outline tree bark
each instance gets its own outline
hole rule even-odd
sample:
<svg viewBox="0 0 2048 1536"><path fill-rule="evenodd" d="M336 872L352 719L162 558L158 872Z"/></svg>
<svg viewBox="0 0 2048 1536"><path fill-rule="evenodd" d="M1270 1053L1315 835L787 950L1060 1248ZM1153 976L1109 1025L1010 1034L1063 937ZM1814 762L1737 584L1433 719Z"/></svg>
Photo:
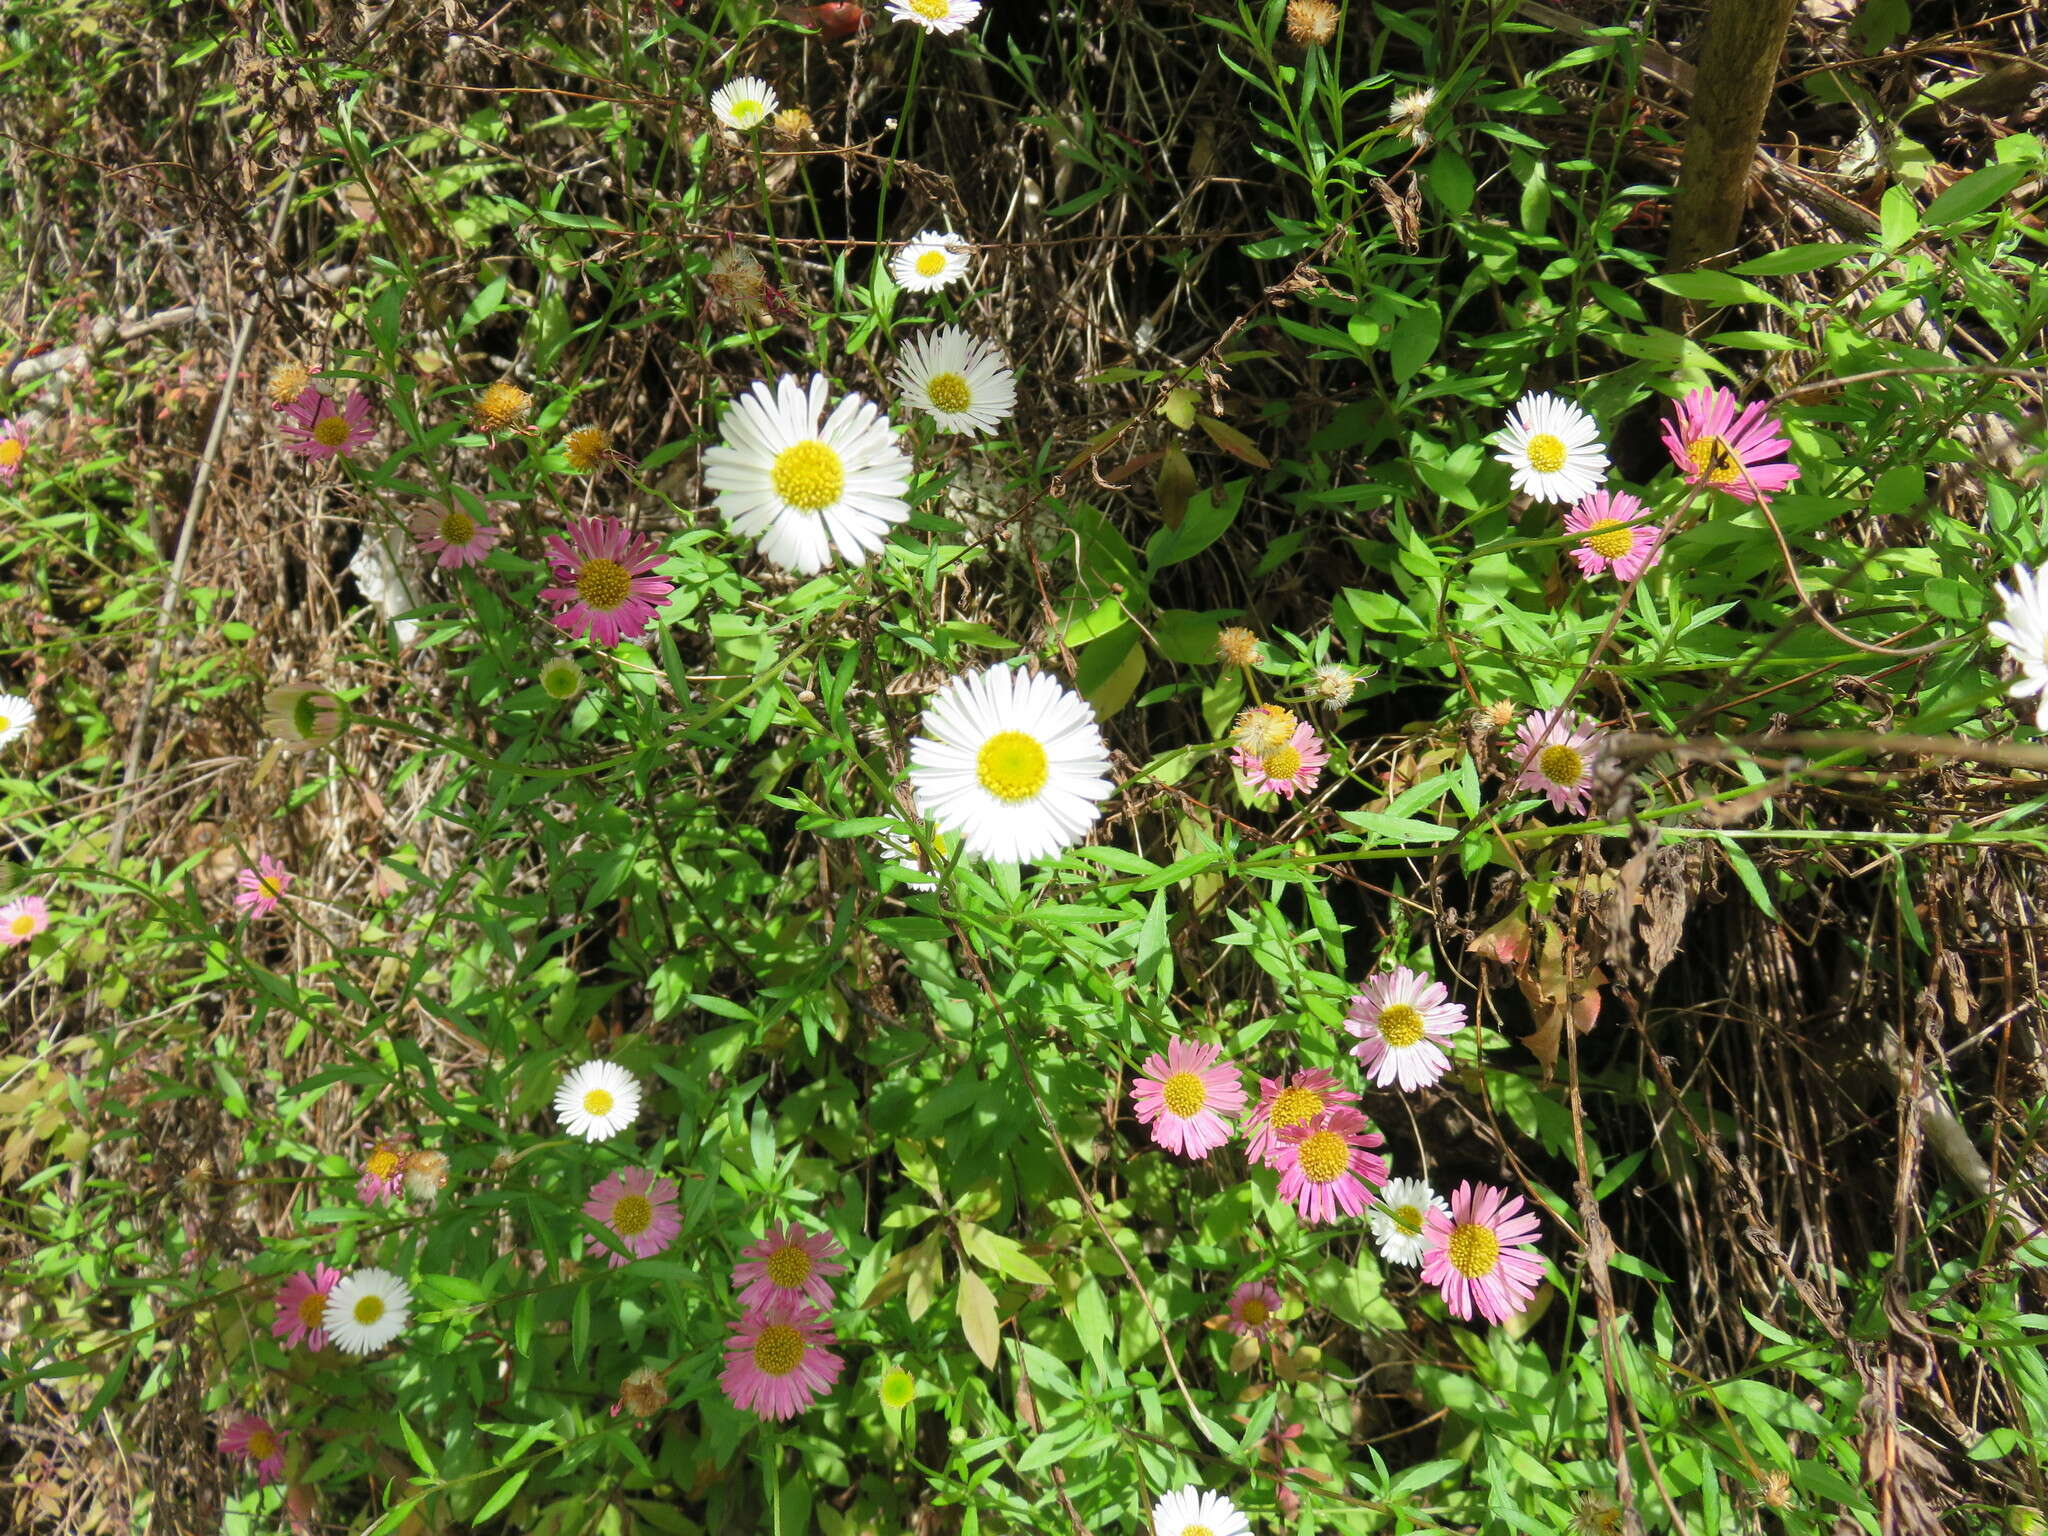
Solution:
<svg viewBox="0 0 2048 1536"><path fill-rule="evenodd" d="M1726 259L1738 243L1763 116L1771 94L1796 0L1712 0L1700 49L1696 84L1673 210L1666 270L1675 274ZM1666 302L1666 319L1676 327L1684 323L1686 305L1676 299Z"/></svg>

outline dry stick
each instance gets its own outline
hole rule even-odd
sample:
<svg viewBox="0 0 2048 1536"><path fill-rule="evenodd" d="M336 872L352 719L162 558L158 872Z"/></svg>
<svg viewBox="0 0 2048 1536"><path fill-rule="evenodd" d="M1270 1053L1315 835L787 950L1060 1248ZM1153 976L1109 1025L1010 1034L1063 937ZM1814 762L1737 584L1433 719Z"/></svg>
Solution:
<svg viewBox="0 0 2048 1536"><path fill-rule="evenodd" d="M108 869L119 872L130 815L126 793L137 777L147 741L155 685L169 641L171 615L181 593L197 515L210 481L233 403L242 362L249 346L260 305L253 300L233 343L222 390L198 465L182 522L171 570L159 608L158 630L145 670L136 722L122 770L122 800L109 841ZM292 204L298 172L292 171L283 184L269 234L269 244L274 251Z"/></svg>
<svg viewBox="0 0 2048 1536"><path fill-rule="evenodd" d="M1706 23L1673 211L1666 270L1681 273L1723 256L1738 243L1764 115L1796 0L1714 0ZM1665 324L1681 332L1687 328L1688 302L1672 294L1665 303Z"/></svg>

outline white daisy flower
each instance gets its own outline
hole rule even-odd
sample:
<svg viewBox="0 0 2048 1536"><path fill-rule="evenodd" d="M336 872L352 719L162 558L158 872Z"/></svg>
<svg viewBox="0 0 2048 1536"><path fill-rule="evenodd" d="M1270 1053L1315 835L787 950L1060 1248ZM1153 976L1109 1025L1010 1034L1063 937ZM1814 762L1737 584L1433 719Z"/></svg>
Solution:
<svg viewBox="0 0 2048 1536"><path fill-rule="evenodd" d="M1416 1179L1391 1179L1379 1190L1375 1204L1366 1213L1369 1226L1383 1257L1391 1263L1412 1267L1420 1264L1425 1250L1424 1225L1429 1210L1435 1209L1449 1216L1449 1207L1424 1181Z"/></svg>
<svg viewBox="0 0 2048 1536"><path fill-rule="evenodd" d="M363 1355L388 1345L404 1331L409 1317L410 1292L405 1280L382 1268L370 1267L353 1271L335 1283L326 1298L321 1325L337 1348L349 1354Z"/></svg>
<svg viewBox="0 0 2048 1536"><path fill-rule="evenodd" d="M968 265L968 247L958 236L948 232L924 231L913 240L898 249L890 263L891 276L900 287L913 292L931 292L947 287L964 275Z"/></svg>
<svg viewBox="0 0 2048 1536"><path fill-rule="evenodd" d="M630 1126L638 1116L643 1091L633 1075L607 1059L584 1062L565 1076L557 1090L553 1107L566 1130L572 1135L597 1143Z"/></svg>
<svg viewBox="0 0 2048 1536"><path fill-rule="evenodd" d="M874 833L874 840L894 868L905 877L900 883L913 890L928 891L936 889L935 868L927 867L916 840L907 834L883 830ZM927 840L942 865L951 859L952 849L944 835L936 832L926 832Z"/></svg>
<svg viewBox="0 0 2048 1536"><path fill-rule="evenodd" d="M944 432L992 433L1015 410L1015 377L1001 351L957 326L946 325L911 339L893 377L897 388L915 408L929 413Z"/></svg>
<svg viewBox="0 0 2048 1536"><path fill-rule="evenodd" d="M787 374L777 379L774 394L759 380L725 413L722 442L705 452L703 483L718 494L718 509L734 532L759 539L762 553L778 565L808 575L832 565L834 546L845 561L859 565L884 544L888 529L906 519L910 460L897 445L887 416L858 393L847 393L820 427L829 388L824 376L812 375L807 389Z"/></svg>
<svg viewBox="0 0 2048 1536"><path fill-rule="evenodd" d="M941 35L957 33L973 22L983 10L981 0L889 0L888 10L896 21L913 23Z"/></svg>
<svg viewBox="0 0 2048 1536"><path fill-rule="evenodd" d="M1112 792L1106 743L1089 705L1050 676L998 664L949 681L932 698L923 716L924 735L911 741L909 774L918 811L948 836L958 836L967 853L1002 863L1043 862L1083 839L1099 816L1100 802Z"/></svg>
<svg viewBox="0 0 2048 1536"><path fill-rule="evenodd" d="M0 747L4 747L26 733L35 722L36 712L30 700L24 697L10 694L0 694Z"/></svg>
<svg viewBox="0 0 2048 1536"><path fill-rule="evenodd" d="M1511 467L1513 487L1540 502L1560 502L1571 506L1601 487L1609 462L1595 422L1578 406L1547 393L1525 395L1516 405L1505 428L1494 436L1501 450L1494 456Z"/></svg>
<svg viewBox="0 0 2048 1536"><path fill-rule="evenodd" d="M2015 699L2037 696L2036 727L2048 732L2048 572L2036 572L2021 564L2011 572L2012 588L1999 584L1993 588L2004 604L2005 619L1988 624L1989 634L2010 652L2022 675L2009 686L2008 694ZM17 701L0 698L0 710Z"/></svg>
<svg viewBox="0 0 2048 1536"><path fill-rule="evenodd" d="M1153 1536L1250 1536L1250 1526L1245 1516L1225 1497L1190 1484L1179 1491L1163 1495L1155 1505L1152 1518Z"/></svg>
<svg viewBox="0 0 2048 1536"><path fill-rule="evenodd" d="M779 104L778 94L768 83L755 76L743 76L728 83L713 93L710 99L711 110L720 122L733 129L744 130L756 128L773 116Z"/></svg>

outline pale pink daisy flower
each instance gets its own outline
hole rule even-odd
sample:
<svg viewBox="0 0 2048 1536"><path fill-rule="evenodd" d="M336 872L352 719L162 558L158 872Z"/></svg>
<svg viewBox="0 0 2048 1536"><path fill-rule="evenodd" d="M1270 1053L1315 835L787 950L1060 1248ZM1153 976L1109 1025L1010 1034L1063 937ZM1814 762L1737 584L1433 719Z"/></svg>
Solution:
<svg viewBox="0 0 2048 1536"><path fill-rule="evenodd" d="M1229 1302L1227 1327L1240 1335L1264 1335L1277 1325L1281 1297L1276 1288L1269 1283L1248 1281L1238 1285Z"/></svg>
<svg viewBox="0 0 2048 1536"><path fill-rule="evenodd" d="M462 510L425 508L415 513L407 522L422 555L435 556L438 568L451 569L480 563L500 538L498 530Z"/></svg>
<svg viewBox="0 0 2048 1536"><path fill-rule="evenodd" d="M281 897L290 886L292 878L278 859L266 854L260 857L255 868L242 868L237 875L239 890L233 901L234 907L253 918L267 917L277 908Z"/></svg>
<svg viewBox="0 0 2048 1536"><path fill-rule="evenodd" d="M23 427L19 422L8 418L0 417L0 481L11 481L19 471L26 455L27 441Z"/></svg>
<svg viewBox="0 0 2048 1536"><path fill-rule="evenodd" d="M274 1431L262 1417L244 1415L236 1420L221 1436L220 1447L223 1453L239 1457L255 1464L259 1486L283 1479L285 1465L283 1443L286 1435L281 1431Z"/></svg>
<svg viewBox="0 0 2048 1536"><path fill-rule="evenodd" d="M1602 751L1603 735L1596 726L1570 711L1561 709L1533 712L1517 728L1520 774L1513 787L1538 791L1548 796L1553 808L1584 816L1590 809L1594 764Z"/></svg>
<svg viewBox="0 0 2048 1536"><path fill-rule="evenodd" d="M1380 1088L1395 1082L1402 1091L1413 1091L1439 1079L1449 1067L1449 1057L1438 1042L1453 1034L1466 1023L1466 1008L1451 1001L1444 985L1402 965L1392 970L1370 978L1353 998L1347 1012L1346 1029L1361 1042L1351 1048L1371 1081Z"/></svg>
<svg viewBox="0 0 2048 1536"><path fill-rule="evenodd" d="M357 1193L360 1204L373 1205L397 1196L403 1186L403 1178L409 1159L408 1150L401 1144L407 1139L402 1133L376 1139L362 1161Z"/></svg>
<svg viewBox="0 0 2048 1536"><path fill-rule="evenodd" d="M341 1272L325 1265L316 1265L314 1271L295 1274L280 1289L275 1299L276 1314L270 1331L290 1348L302 1343L310 1350L318 1351L326 1347L327 1337L323 1324L327 1295L341 1278Z"/></svg>
<svg viewBox="0 0 2048 1536"><path fill-rule="evenodd" d="M1643 522L1644 508L1640 500L1629 493L1600 490L1582 500L1565 515L1565 530L1586 536L1568 552L1584 576L1601 575L1611 568L1618 581L1631 582L1660 561L1662 530L1655 522Z"/></svg>
<svg viewBox="0 0 2048 1536"><path fill-rule="evenodd" d="M1678 403L1676 420L1660 423L1661 438L1688 483L1704 483L1749 502L1763 501L1797 481L1800 471L1786 460L1790 445L1761 402L1739 407L1735 393L1724 388L1706 387L1688 393Z"/></svg>
<svg viewBox="0 0 2048 1536"><path fill-rule="evenodd" d="M1306 1069L1278 1079L1260 1078L1260 1097L1242 1128L1251 1135L1246 1157L1276 1169L1280 1166L1278 1134L1300 1126L1338 1104L1357 1105L1359 1095L1341 1084L1328 1070Z"/></svg>
<svg viewBox="0 0 2048 1536"><path fill-rule="evenodd" d="M609 1265L616 1269L636 1258L652 1257L666 1250L680 1234L683 1221L676 1207L677 1187L673 1180L638 1168L626 1168L610 1175L593 1189L582 1209L586 1215L608 1227L622 1242L628 1252L606 1249Z"/></svg>
<svg viewBox="0 0 2048 1536"><path fill-rule="evenodd" d="M1164 1056L1154 1052L1146 1061L1131 1093L1138 1121L1151 1126L1154 1142L1172 1152L1201 1160L1228 1141L1232 1133L1228 1118L1242 1110L1247 1099L1235 1063L1219 1062L1220 1046L1173 1040Z"/></svg>
<svg viewBox="0 0 2048 1536"><path fill-rule="evenodd" d="M1339 1215L1359 1216L1371 1202L1372 1192L1387 1181L1389 1170L1386 1160L1373 1149L1383 1145L1385 1140L1356 1108L1340 1105L1281 1135L1280 1196L1294 1204L1299 1220L1309 1226L1338 1220Z"/></svg>
<svg viewBox="0 0 2048 1536"><path fill-rule="evenodd" d="M369 423L370 403L359 390L351 390L345 402L339 407L318 387L310 384L295 400L282 408L283 423L280 428L287 451L309 459L324 459L336 455L351 456L374 436L375 428Z"/></svg>
<svg viewBox="0 0 2048 1536"><path fill-rule="evenodd" d="M1298 723L1290 740L1257 756L1240 746L1233 753L1233 765L1246 777L1248 788L1254 792L1270 790L1285 798L1291 798L1298 792L1314 791L1321 768L1329 761L1329 754L1312 728L1305 723Z"/></svg>
<svg viewBox="0 0 2048 1536"><path fill-rule="evenodd" d="M727 1359L719 1384L735 1406L774 1420L791 1419L831 1389L843 1369L843 1361L829 1346L836 1336L821 1312L801 1297L780 1292L761 1307L745 1312L726 1345Z"/></svg>
<svg viewBox="0 0 2048 1536"><path fill-rule="evenodd" d="M37 896L25 896L0 907L0 947L12 947L24 944L49 927L48 907L44 899Z"/></svg>
<svg viewBox="0 0 2048 1536"><path fill-rule="evenodd" d="M622 521L606 516L592 516L572 523L567 540L552 534L546 540L547 558L562 585L541 590L542 601L569 605L552 620L563 631L609 646L643 633L659 609L667 605L674 588L670 580L652 573L664 558L651 536L629 531Z"/></svg>
<svg viewBox="0 0 2048 1536"><path fill-rule="evenodd" d="M831 1257L844 1251L830 1233L807 1233L793 1224L770 1228L763 1237L741 1251L742 1261L733 1267L731 1282L743 1307L760 1307L779 1294L801 1295L820 1307L829 1307L834 1295L828 1278L843 1273L845 1267Z"/></svg>
<svg viewBox="0 0 2048 1536"><path fill-rule="evenodd" d="M1469 1319L1475 1310L1496 1325L1524 1310L1542 1279L1544 1268L1541 1257L1531 1250L1542 1229L1534 1213L1525 1209L1523 1199L1497 1187L1465 1181L1451 1195L1449 1212L1433 1207L1424 1216L1422 1281L1438 1287L1453 1318Z"/></svg>

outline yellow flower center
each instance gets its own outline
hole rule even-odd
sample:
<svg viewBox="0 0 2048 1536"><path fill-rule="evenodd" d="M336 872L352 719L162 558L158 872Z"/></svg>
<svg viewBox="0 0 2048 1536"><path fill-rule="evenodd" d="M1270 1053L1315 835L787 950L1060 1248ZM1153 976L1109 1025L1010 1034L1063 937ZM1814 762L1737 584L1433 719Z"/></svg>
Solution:
<svg viewBox="0 0 2048 1536"><path fill-rule="evenodd" d="M1191 1072L1181 1072L1168 1077L1162 1086L1162 1098L1169 1113L1178 1118L1187 1119L1202 1110L1206 1103L1207 1089L1200 1076Z"/></svg>
<svg viewBox="0 0 2048 1536"><path fill-rule="evenodd" d="M956 414L968 410L972 403L972 391L966 379L956 371L935 374L927 381L927 395L936 411Z"/></svg>
<svg viewBox="0 0 2048 1536"><path fill-rule="evenodd" d="M1351 1150L1343 1137L1332 1131L1324 1130L1312 1133L1301 1142L1298 1151L1299 1165L1304 1177L1311 1183L1322 1184L1333 1181L1348 1168Z"/></svg>
<svg viewBox="0 0 2048 1536"><path fill-rule="evenodd" d="M798 1367L808 1347L801 1333L794 1327L781 1324L770 1324L762 1328L753 1347L754 1364L765 1374L775 1377L787 1376Z"/></svg>
<svg viewBox="0 0 2048 1536"><path fill-rule="evenodd" d="M268 876L259 876L257 883L260 894L266 899L273 900L281 898L283 891L282 883L279 878Z"/></svg>
<svg viewBox="0 0 2048 1536"><path fill-rule="evenodd" d="M1411 1046L1419 1042L1425 1034L1424 1020L1420 1011L1410 1004L1396 1003L1382 1009L1377 1018L1377 1027L1387 1045L1397 1048Z"/></svg>
<svg viewBox="0 0 2048 1536"><path fill-rule="evenodd" d="M946 19L950 10L950 0L909 0L909 7L915 15L928 22L937 22Z"/></svg>
<svg viewBox="0 0 2048 1536"><path fill-rule="evenodd" d="M366 1293L356 1299L352 1311L354 1321L360 1326L367 1327L377 1323L386 1312L386 1304L382 1297L373 1293Z"/></svg>
<svg viewBox="0 0 2048 1536"><path fill-rule="evenodd" d="M572 468L580 472L587 472L597 464L608 448L608 436L603 430L591 426L573 431L565 442L565 454Z"/></svg>
<svg viewBox="0 0 2048 1536"><path fill-rule="evenodd" d="M919 253L913 262L913 270L921 277L928 279L937 277L945 270L946 256L942 250L934 248ZM937 7L936 19L945 15L947 0L913 0L913 8L917 9L924 5L932 5ZM932 14L920 9L920 14Z"/></svg>
<svg viewBox="0 0 2048 1536"><path fill-rule="evenodd" d="M1501 1249L1499 1239L1489 1227L1473 1223L1462 1223L1453 1229L1447 1244L1447 1257L1454 1268L1468 1279L1481 1278L1492 1272L1497 1264Z"/></svg>
<svg viewBox="0 0 2048 1536"><path fill-rule="evenodd" d="M1414 1205L1404 1205L1394 1208L1388 1212L1389 1219L1393 1225L1406 1234L1416 1236L1421 1234L1423 1226L1423 1211Z"/></svg>
<svg viewBox="0 0 2048 1536"><path fill-rule="evenodd" d="M617 1200L613 1207L611 1225L620 1236L630 1237L643 1233L651 1224L654 1213L653 1205L646 1196L628 1193Z"/></svg>
<svg viewBox="0 0 2048 1536"><path fill-rule="evenodd" d="M323 417L314 426L311 434L315 442L325 447L338 447L346 443L350 433L349 425L343 416L337 414Z"/></svg>
<svg viewBox="0 0 2048 1536"><path fill-rule="evenodd" d="M476 529L475 521L464 512L452 511L442 518L439 527L439 536L446 544L457 547L466 546L474 536Z"/></svg>
<svg viewBox="0 0 2048 1536"><path fill-rule="evenodd" d="M1290 745L1268 753L1261 761L1262 772L1268 780L1290 781L1301 771L1302 761L1301 753Z"/></svg>
<svg viewBox="0 0 2048 1536"><path fill-rule="evenodd" d="M764 113L764 105L759 98L742 98L731 103L729 110L735 126L750 127L759 122Z"/></svg>
<svg viewBox="0 0 2048 1536"><path fill-rule="evenodd" d="M1326 1108L1321 1094L1310 1088L1299 1086L1283 1088L1275 1097L1268 1113L1269 1124L1277 1131L1305 1123Z"/></svg>
<svg viewBox="0 0 2048 1536"><path fill-rule="evenodd" d="M587 1115L600 1118L606 1116L612 1111L615 1101L613 1094L604 1088L592 1088L583 1095L582 1108Z"/></svg>
<svg viewBox="0 0 2048 1536"><path fill-rule="evenodd" d="M1703 474L1708 483L1718 485L1739 481L1741 477L1739 462L1726 441L1718 436L1708 435L1696 439L1687 445L1688 455L1697 470Z"/></svg>
<svg viewBox="0 0 2048 1536"><path fill-rule="evenodd" d="M813 1266L810 1255L800 1246L791 1242L772 1252L764 1262L764 1271L771 1283L781 1288L792 1289L800 1286L810 1277Z"/></svg>
<svg viewBox="0 0 2048 1536"><path fill-rule="evenodd" d="M21 912L13 918L10 925L10 933L19 938L31 937L36 931L36 917L31 912Z"/></svg>
<svg viewBox="0 0 2048 1536"><path fill-rule="evenodd" d="M1525 446L1525 454L1531 468L1541 474L1555 474L1563 468L1568 458L1568 451L1563 441L1555 435L1547 433L1539 433L1529 438Z"/></svg>
<svg viewBox="0 0 2048 1536"><path fill-rule="evenodd" d="M277 1448L273 1434L268 1429L257 1429L250 1434L247 1443L247 1451L251 1460L259 1462L270 1459L275 1453Z"/></svg>
<svg viewBox="0 0 2048 1536"><path fill-rule="evenodd" d="M1259 1297L1251 1297L1241 1302L1240 1313L1242 1321L1248 1325L1255 1327L1263 1325L1271 1315L1271 1311L1267 1303Z"/></svg>
<svg viewBox="0 0 2048 1536"><path fill-rule="evenodd" d="M1044 747L1032 736L1015 730L993 734L982 746L977 756L977 775L980 786L996 799L1009 804L1019 804L1033 799L1044 789L1049 777L1049 762Z"/></svg>
<svg viewBox="0 0 2048 1536"><path fill-rule="evenodd" d="M381 1143L375 1147L366 1160L366 1171L377 1180L388 1180L400 1170L402 1160L399 1153L389 1145Z"/></svg>
<svg viewBox="0 0 2048 1536"><path fill-rule="evenodd" d="M532 398L528 393L514 385L501 380L487 387L476 408L476 422L485 431L498 431L515 424L522 419L532 403Z"/></svg>
<svg viewBox="0 0 2048 1536"><path fill-rule="evenodd" d="M1536 766L1540 776L1561 787L1572 787L1579 784L1584 770L1584 759L1578 751L1568 745L1560 743L1545 746L1536 757Z"/></svg>
<svg viewBox="0 0 2048 1536"><path fill-rule="evenodd" d="M1636 531L1618 520L1601 520L1586 531L1584 543L1605 560L1616 560L1626 557L1634 547Z"/></svg>
<svg viewBox="0 0 2048 1536"><path fill-rule="evenodd" d="M1182 1528L1178 1536L1213 1536L1212 1531L1207 1526L1189 1525Z"/></svg>
<svg viewBox="0 0 2048 1536"><path fill-rule="evenodd" d="M605 558L592 558L585 562L577 578L576 590L580 599L589 607L604 612L609 612L622 606L630 594L631 580L624 568L616 562Z"/></svg>
<svg viewBox="0 0 2048 1536"><path fill-rule="evenodd" d="M17 467L23 458L25 450L23 442L17 438L0 438L0 468Z"/></svg>
<svg viewBox="0 0 2048 1536"><path fill-rule="evenodd" d="M840 456L832 447L817 438L793 444L778 454L771 469L771 482L778 497L787 505L800 511L816 514L840 501L845 485L845 468Z"/></svg>
<svg viewBox="0 0 2048 1536"><path fill-rule="evenodd" d="M305 1295L298 1304L297 1313L300 1324L310 1330L318 1330L324 1326L324 1316L327 1297L325 1292L314 1290Z"/></svg>

